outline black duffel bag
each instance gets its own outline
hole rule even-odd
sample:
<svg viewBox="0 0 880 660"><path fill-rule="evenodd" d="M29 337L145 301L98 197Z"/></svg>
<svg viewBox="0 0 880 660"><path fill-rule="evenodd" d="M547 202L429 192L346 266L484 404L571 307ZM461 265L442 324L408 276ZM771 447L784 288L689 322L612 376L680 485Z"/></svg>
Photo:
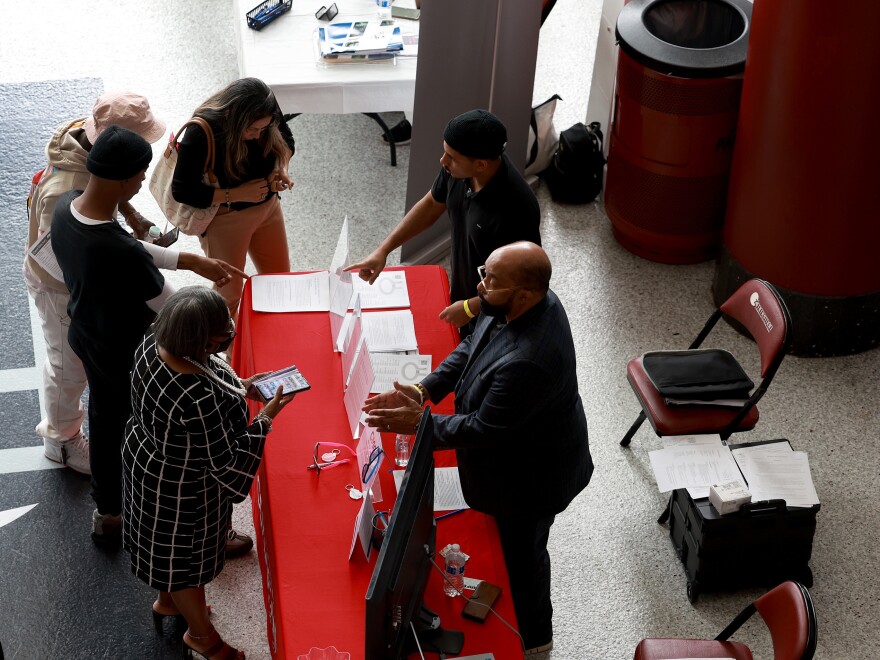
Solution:
<svg viewBox="0 0 880 660"><path fill-rule="evenodd" d="M555 201L574 204L580 204L593 201L601 190L605 160L603 152L603 136L599 122L592 122L589 126L579 123L561 132L559 136L559 145L551 164L541 175L548 185L552 197Z"/></svg>

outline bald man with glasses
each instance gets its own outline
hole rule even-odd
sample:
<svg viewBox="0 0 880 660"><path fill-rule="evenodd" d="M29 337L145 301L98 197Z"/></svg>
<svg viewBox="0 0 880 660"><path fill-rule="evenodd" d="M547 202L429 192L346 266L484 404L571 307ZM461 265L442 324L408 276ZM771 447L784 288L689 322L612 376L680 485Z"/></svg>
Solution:
<svg viewBox="0 0 880 660"><path fill-rule="evenodd" d="M549 288L552 267L544 250L534 243L518 242L496 249L478 270L481 308L474 331L429 375L415 386L401 386L366 400L367 424L389 432L412 433L419 423L426 401L438 402L454 391L455 415L434 415L434 449L455 449L463 493L470 507L496 517L516 613L527 656L552 649L552 605L550 599L550 560L547 550L550 528L555 519L588 484L593 471L585 414L578 390L576 357L568 318L558 297ZM534 461L536 456L551 456L553 461Z"/></svg>

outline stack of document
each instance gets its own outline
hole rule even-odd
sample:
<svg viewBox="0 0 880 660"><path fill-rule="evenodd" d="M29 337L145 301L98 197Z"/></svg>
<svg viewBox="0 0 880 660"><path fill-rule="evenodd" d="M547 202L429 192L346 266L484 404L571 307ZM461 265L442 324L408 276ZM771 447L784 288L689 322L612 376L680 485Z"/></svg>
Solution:
<svg viewBox="0 0 880 660"><path fill-rule="evenodd" d="M403 310L376 312L364 312L361 317L364 336L366 337L369 352L391 352L418 351L412 313L409 309Z"/></svg>
<svg viewBox="0 0 880 660"><path fill-rule="evenodd" d="M813 483L807 453L793 451L789 443L785 441L735 449L731 452L748 484L754 502L763 500L784 499L788 507L811 507L820 503Z"/></svg>
<svg viewBox="0 0 880 660"><path fill-rule="evenodd" d="M318 27L317 32L318 46L321 59L328 61L352 61L376 59L390 59L404 50L400 27L392 19L339 22L335 22L325 27Z"/></svg>
<svg viewBox="0 0 880 660"><path fill-rule="evenodd" d="M679 442L671 442L663 449L648 452L659 490L665 492L681 488L688 488L693 498L708 497L709 486L740 478L740 472L727 446L722 444L719 436L683 436Z"/></svg>

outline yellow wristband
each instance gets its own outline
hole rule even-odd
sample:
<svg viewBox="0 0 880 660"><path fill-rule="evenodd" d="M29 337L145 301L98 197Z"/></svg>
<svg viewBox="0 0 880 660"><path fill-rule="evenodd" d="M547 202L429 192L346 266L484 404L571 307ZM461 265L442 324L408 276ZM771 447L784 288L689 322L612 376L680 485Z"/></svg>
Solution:
<svg viewBox="0 0 880 660"><path fill-rule="evenodd" d="M412 384L411 387L418 393L419 399L419 404L422 404L424 401L424 394L421 388L416 384Z"/></svg>
<svg viewBox="0 0 880 660"><path fill-rule="evenodd" d="M467 316L471 319L475 318L475 314L472 313L469 307L469 300L465 299L463 303L463 307L465 312Z"/></svg>

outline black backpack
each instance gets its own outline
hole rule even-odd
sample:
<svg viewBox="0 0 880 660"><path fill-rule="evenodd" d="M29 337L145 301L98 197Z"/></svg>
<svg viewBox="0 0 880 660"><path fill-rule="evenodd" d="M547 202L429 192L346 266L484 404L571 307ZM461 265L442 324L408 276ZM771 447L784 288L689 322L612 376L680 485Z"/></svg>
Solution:
<svg viewBox="0 0 880 660"><path fill-rule="evenodd" d="M579 123L561 132L559 136L559 145L551 164L541 175L548 185L552 197L555 201L576 204L586 203L594 200L602 188L603 170L606 161L603 154L603 137L599 122L592 122L589 126Z"/></svg>

